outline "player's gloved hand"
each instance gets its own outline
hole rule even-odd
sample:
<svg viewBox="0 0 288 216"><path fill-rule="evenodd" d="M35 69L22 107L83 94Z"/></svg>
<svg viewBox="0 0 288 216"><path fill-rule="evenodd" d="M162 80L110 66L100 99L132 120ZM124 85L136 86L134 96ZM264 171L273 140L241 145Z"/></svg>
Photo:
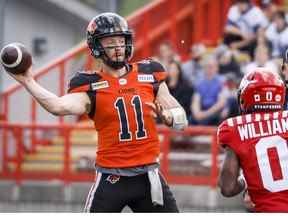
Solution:
<svg viewBox="0 0 288 216"><path fill-rule="evenodd" d="M155 103L146 102L146 106L147 104L151 110L151 114L155 119L158 115L162 122L168 126L172 126L173 122L173 118L171 112L167 109L163 109L162 105L157 101L153 102Z"/></svg>

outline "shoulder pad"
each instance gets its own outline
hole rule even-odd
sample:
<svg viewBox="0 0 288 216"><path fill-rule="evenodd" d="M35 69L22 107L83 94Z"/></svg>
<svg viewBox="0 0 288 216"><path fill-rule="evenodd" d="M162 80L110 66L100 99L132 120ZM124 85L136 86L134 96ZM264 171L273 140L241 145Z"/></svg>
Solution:
<svg viewBox="0 0 288 216"><path fill-rule="evenodd" d="M138 63L138 71L141 73L145 73L152 74L154 72L165 72L165 70L161 63L157 62L157 61L150 59L146 59L144 60L143 60L139 62Z"/></svg>
<svg viewBox="0 0 288 216"><path fill-rule="evenodd" d="M89 73L86 71L78 71L70 81L69 84L68 92L70 93L73 92L85 92L91 90L90 88L90 84L99 81L101 78L101 76L95 73Z"/></svg>
<svg viewBox="0 0 288 216"><path fill-rule="evenodd" d="M149 74L153 74L153 75L158 82L163 81L167 78L167 73L165 69L162 64L154 60L150 59L146 59L137 63L138 67L138 72L140 73Z"/></svg>

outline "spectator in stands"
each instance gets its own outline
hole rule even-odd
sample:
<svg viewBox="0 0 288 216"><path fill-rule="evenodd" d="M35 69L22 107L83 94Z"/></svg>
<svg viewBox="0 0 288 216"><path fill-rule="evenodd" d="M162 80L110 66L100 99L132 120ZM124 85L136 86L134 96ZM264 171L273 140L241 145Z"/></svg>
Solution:
<svg viewBox="0 0 288 216"><path fill-rule="evenodd" d="M168 73L168 75L167 84L170 92L177 100L182 106L186 112L187 116L190 116L190 110L191 100L193 93L193 88L191 88L183 78L183 76L181 66L179 62L175 61L173 61L170 65L170 69Z"/></svg>
<svg viewBox="0 0 288 216"><path fill-rule="evenodd" d="M275 14L273 18L273 21L267 29L265 34L267 38L272 44L272 57L275 58L280 58L282 57L284 52L288 46L288 26L285 17L285 12L280 10L275 13Z"/></svg>
<svg viewBox="0 0 288 216"><path fill-rule="evenodd" d="M226 90L224 91L228 93L227 94L227 103L222 112L221 113L221 118L224 119L232 117L239 115L239 111L237 97L238 88L240 81L239 77L238 77L233 73L229 73L225 75L225 88L227 88L227 92Z"/></svg>
<svg viewBox="0 0 288 216"><path fill-rule="evenodd" d="M236 59L235 54L236 56L235 51L227 49L225 49L221 51L216 53L219 64L219 74L224 75L225 77L229 74L234 74L236 79L242 77L241 69L239 64Z"/></svg>
<svg viewBox="0 0 288 216"><path fill-rule="evenodd" d="M198 43L193 45L190 51L191 59L183 64L182 67L183 75L183 79L187 81L187 84L191 87L189 88L193 88L194 84L196 83L203 78L203 68L201 64L201 61L203 57L206 52L206 48L204 44L200 43Z"/></svg>
<svg viewBox="0 0 288 216"><path fill-rule="evenodd" d="M262 29L262 28L258 30L257 39L256 38L257 42L257 47L262 46L266 46L268 48L269 52L269 56L271 57L272 47L272 43L271 41L267 39L266 34L266 29ZM254 53L253 57L255 58L255 51L254 49Z"/></svg>
<svg viewBox="0 0 288 216"><path fill-rule="evenodd" d="M236 59L240 58L239 53L237 50L232 50L230 49L226 46L221 45L215 50L215 54L217 57L219 64L219 74L225 77L225 79L224 83L227 94L227 103L222 112L221 113L221 118L223 119L235 116L239 114L238 104L237 99L237 92L239 83L243 76L240 65Z"/></svg>
<svg viewBox="0 0 288 216"><path fill-rule="evenodd" d="M263 0L260 2L260 6L263 12L266 17L268 22L271 23L273 19L273 17L276 12L278 8L276 4L271 0Z"/></svg>
<svg viewBox="0 0 288 216"><path fill-rule="evenodd" d="M180 61L180 57L176 54L171 43L166 41L166 42L161 43L159 47L158 56L156 58L164 67L168 72L169 70L170 64L174 61Z"/></svg>
<svg viewBox="0 0 288 216"><path fill-rule="evenodd" d="M258 67L264 67L268 68L272 71L276 73L278 73L277 65L271 60L270 61L269 49L265 46L258 46L255 51L254 58L255 60L252 62L246 65L243 70L244 74L245 74L256 69Z"/></svg>
<svg viewBox="0 0 288 216"><path fill-rule="evenodd" d="M250 0L236 0L236 3L229 9L227 22L226 26L224 30L224 44L225 44L234 49L238 49L242 51L249 52L247 53L253 58L253 53L256 46L257 33L259 29L267 27L268 23L267 19L261 10L261 9L253 5Z"/></svg>
<svg viewBox="0 0 288 216"><path fill-rule="evenodd" d="M195 87L195 91L192 98L191 111L190 124L211 125L217 125L221 120L221 112L226 104L227 100L226 101L227 92L224 87L223 82L223 77L218 74L218 64L217 60L214 56L210 56L204 59L204 77Z"/></svg>

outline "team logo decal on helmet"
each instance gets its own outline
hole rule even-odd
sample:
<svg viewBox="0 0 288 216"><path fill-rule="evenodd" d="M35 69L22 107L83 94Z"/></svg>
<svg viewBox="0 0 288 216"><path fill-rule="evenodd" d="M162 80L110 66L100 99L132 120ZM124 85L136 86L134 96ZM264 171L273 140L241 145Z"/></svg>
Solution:
<svg viewBox="0 0 288 216"><path fill-rule="evenodd" d="M258 68L253 71L245 75L242 80L239 87L238 94L238 102L240 106L241 112L248 113L257 110L277 110L282 109L284 104L285 98L285 87L283 82L279 75L264 68Z"/></svg>
<svg viewBox="0 0 288 216"><path fill-rule="evenodd" d="M89 33L90 34L94 34L95 31L97 26L95 22L94 21L93 19L88 25L87 30Z"/></svg>

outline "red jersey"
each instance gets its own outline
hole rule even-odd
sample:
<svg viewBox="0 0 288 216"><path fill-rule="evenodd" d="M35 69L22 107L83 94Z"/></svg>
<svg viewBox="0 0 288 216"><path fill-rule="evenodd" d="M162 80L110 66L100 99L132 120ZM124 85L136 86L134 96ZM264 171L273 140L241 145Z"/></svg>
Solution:
<svg viewBox="0 0 288 216"><path fill-rule="evenodd" d="M244 175L247 182L249 195L255 204L255 210L259 212L288 212L288 149L287 145L288 133L288 111L278 111L280 112L260 113L248 114L228 119L221 124L218 129L218 142L223 146L229 146L237 155L240 161L240 165L243 170Z"/></svg>
<svg viewBox="0 0 288 216"><path fill-rule="evenodd" d="M81 92L87 92L90 98L92 104L92 108L89 114L90 118L94 121L95 127L98 133L98 148L96 156L96 164L102 167L111 168L123 168L151 164L157 162L160 151L160 146L154 118L150 114L151 110L145 103L154 101L156 96L159 85L165 79L167 75L162 65L154 61L148 60L129 65L129 72L123 76L116 78L102 72L96 72L92 74L82 73L77 73L75 77L71 80L68 93Z"/></svg>

